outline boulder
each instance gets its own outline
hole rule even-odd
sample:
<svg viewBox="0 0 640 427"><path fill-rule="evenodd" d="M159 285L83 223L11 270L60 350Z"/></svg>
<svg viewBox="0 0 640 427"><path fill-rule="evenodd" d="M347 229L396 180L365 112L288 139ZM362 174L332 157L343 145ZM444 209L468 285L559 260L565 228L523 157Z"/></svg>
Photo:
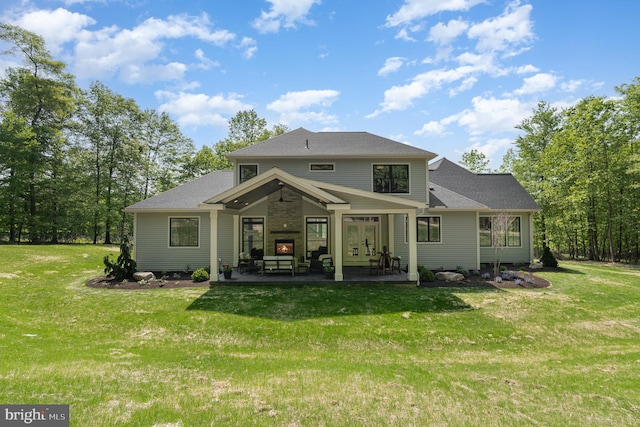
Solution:
<svg viewBox="0 0 640 427"><path fill-rule="evenodd" d="M543 268L543 264L539 263L531 263L529 266L530 269L541 269Z"/></svg>
<svg viewBox="0 0 640 427"><path fill-rule="evenodd" d="M151 272L137 272L133 274L133 276L134 280L139 281L143 280L146 281L154 280L155 279L155 275Z"/></svg>
<svg viewBox="0 0 640 427"><path fill-rule="evenodd" d="M437 280L454 281L461 281L465 279L465 278L462 274L454 272L437 272L435 276Z"/></svg>

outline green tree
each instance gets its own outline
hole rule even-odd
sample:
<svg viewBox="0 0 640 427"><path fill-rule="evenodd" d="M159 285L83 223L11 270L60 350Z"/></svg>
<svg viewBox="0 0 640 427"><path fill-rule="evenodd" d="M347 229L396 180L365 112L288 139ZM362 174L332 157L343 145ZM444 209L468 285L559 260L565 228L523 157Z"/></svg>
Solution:
<svg viewBox="0 0 640 427"><path fill-rule="evenodd" d="M26 213L29 238L34 242L48 237L55 242L58 232L58 221L65 207L61 205L60 192L61 167L67 147L64 131L71 119L75 108L76 98L79 92L71 75L65 72L65 64L52 58L46 47L42 37L15 26L0 23L0 40L8 44L9 49L1 53L15 55L23 61L23 66L8 69L0 82L0 92L5 110L11 111L16 117L22 119L32 135L33 142L24 144L28 151L23 150L22 154L27 156L26 174L28 175Z"/></svg>
<svg viewBox="0 0 640 427"><path fill-rule="evenodd" d="M468 170L474 173L487 173L491 171L489 167L490 160L486 159L486 155L476 149L473 149L468 152L463 153L461 161L459 163Z"/></svg>

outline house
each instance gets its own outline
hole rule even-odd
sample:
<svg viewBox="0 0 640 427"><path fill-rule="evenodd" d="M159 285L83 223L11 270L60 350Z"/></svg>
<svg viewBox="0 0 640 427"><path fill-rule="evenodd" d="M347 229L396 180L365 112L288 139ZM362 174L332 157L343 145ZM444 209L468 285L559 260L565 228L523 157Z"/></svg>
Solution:
<svg viewBox="0 0 640 427"><path fill-rule="evenodd" d="M324 252L332 255L336 282L344 279L343 267L367 266L385 250L399 260L410 281L418 281L417 267L421 265L433 269L478 269L481 263L491 263L493 257L491 221L496 212L508 212L511 219L507 241L501 255L502 262L530 262L533 258L533 215L540 207L510 174L474 174L444 158L430 164L437 154L365 132L313 132L301 128L228 154L234 170L216 171L126 208L134 217L134 239L135 257L140 269L158 271L211 266L214 271L222 263L237 266L240 252L256 257L291 254L296 263L304 263Z"/></svg>

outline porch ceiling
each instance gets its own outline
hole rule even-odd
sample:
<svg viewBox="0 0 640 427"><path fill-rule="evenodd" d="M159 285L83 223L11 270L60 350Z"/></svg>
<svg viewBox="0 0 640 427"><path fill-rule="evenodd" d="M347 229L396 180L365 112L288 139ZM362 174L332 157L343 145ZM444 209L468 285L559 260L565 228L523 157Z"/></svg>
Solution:
<svg viewBox="0 0 640 427"><path fill-rule="evenodd" d="M273 193L278 192L282 189L286 188L299 194L319 204L326 204L327 202L295 186L287 183L279 179L274 179L263 183L260 186L244 192L239 192L234 195L232 199L222 201L226 209L242 209L265 198Z"/></svg>

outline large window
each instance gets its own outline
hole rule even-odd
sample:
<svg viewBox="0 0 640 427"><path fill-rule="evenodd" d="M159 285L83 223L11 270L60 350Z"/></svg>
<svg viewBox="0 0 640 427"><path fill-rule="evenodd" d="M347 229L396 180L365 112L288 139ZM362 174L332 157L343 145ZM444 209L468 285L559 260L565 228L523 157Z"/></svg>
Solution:
<svg viewBox="0 0 640 427"><path fill-rule="evenodd" d="M173 217L169 219L170 225L170 247L199 247L199 218L195 217Z"/></svg>
<svg viewBox="0 0 640 427"><path fill-rule="evenodd" d="M258 165L252 164L245 164L243 165L239 165L239 179L240 183L244 182L258 175Z"/></svg>
<svg viewBox="0 0 640 427"><path fill-rule="evenodd" d="M441 218L434 216L429 216L427 217L417 217L417 242L441 242Z"/></svg>
<svg viewBox="0 0 640 427"><path fill-rule="evenodd" d="M373 191L380 193L409 193L409 165L405 164L399 164L387 165L377 164L373 166Z"/></svg>
<svg viewBox="0 0 640 427"><path fill-rule="evenodd" d="M518 247L522 245L521 228L521 218L517 216L499 215L489 217L479 217L479 238L481 247L491 247L495 246L504 247Z"/></svg>
<svg viewBox="0 0 640 427"><path fill-rule="evenodd" d="M306 220L306 248L307 258L311 257L313 251L319 251L321 247L327 254L328 244L328 219L325 217L308 217Z"/></svg>
<svg viewBox="0 0 640 427"><path fill-rule="evenodd" d="M264 218L242 218L242 251L248 254L255 259L261 259L264 254Z"/></svg>

